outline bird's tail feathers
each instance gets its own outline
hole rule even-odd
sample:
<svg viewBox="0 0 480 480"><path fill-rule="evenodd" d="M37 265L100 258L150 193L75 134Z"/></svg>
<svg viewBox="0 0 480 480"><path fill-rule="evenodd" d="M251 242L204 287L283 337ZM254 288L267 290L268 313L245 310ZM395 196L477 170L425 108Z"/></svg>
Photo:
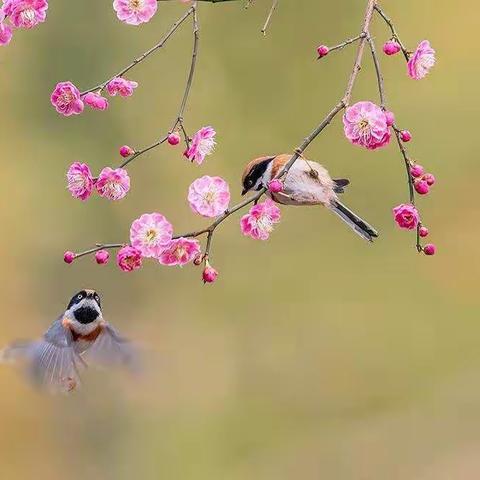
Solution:
<svg viewBox="0 0 480 480"><path fill-rule="evenodd" d="M339 217L358 235L369 242L373 242L374 238L378 237L378 232L370 225L353 212L340 202L337 200L330 205L330 209Z"/></svg>

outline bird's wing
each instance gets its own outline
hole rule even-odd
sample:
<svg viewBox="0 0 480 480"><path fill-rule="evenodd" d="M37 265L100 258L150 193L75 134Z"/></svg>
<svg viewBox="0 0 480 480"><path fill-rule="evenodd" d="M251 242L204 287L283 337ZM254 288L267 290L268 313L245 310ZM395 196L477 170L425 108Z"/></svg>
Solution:
<svg viewBox="0 0 480 480"><path fill-rule="evenodd" d="M83 366L83 362L73 349L71 332L63 327L61 317L52 324L41 340L29 342L17 342L3 351L2 358L8 361L19 361L25 365L27 373L36 386L53 393L66 393L75 389L80 385L80 371Z"/></svg>
<svg viewBox="0 0 480 480"><path fill-rule="evenodd" d="M134 372L139 372L139 350L131 341L119 335L116 331L110 324L106 323L100 334L95 341L82 355L87 364L91 364L103 368L118 367L122 367Z"/></svg>

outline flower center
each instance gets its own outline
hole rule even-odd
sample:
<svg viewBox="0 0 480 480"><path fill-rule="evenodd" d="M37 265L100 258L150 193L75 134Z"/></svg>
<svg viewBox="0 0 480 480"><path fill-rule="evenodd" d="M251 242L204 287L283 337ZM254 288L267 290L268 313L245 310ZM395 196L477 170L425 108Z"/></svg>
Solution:
<svg viewBox="0 0 480 480"><path fill-rule="evenodd" d="M174 254L177 259L177 260L181 260L186 254L187 253L186 249L182 246L178 246L175 250Z"/></svg>
<svg viewBox="0 0 480 480"><path fill-rule="evenodd" d="M73 101L74 97L72 93L68 91L63 93L62 94L59 98L59 102L60 106L67 106Z"/></svg>
<svg viewBox="0 0 480 480"><path fill-rule="evenodd" d="M23 10L20 15L21 19L24 24L32 25L35 20L35 10L32 8L28 8L24 10Z"/></svg>
<svg viewBox="0 0 480 480"><path fill-rule="evenodd" d="M140 11L143 7L143 0L130 0L130 1L129 5L132 10L136 12Z"/></svg>
<svg viewBox="0 0 480 480"><path fill-rule="evenodd" d="M157 236L157 234L156 230L152 229L151 229L146 232L146 242L151 245L152 244L153 244Z"/></svg>
<svg viewBox="0 0 480 480"><path fill-rule="evenodd" d="M257 220L257 228L265 232L269 233L273 231L273 224L270 217L267 215L261 215Z"/></svg>
<svg viewBox="0 0 480 480"><path fill-rule="evenodd" d="M404 219L407 223L411 223L413 219L413 215L411 214L404 214L403 217Z"/></svg>
<svg viewBox="0 0 480 480"><path fill-rule="evenodd" d="M216 198L216 192L212 189L209 190L209 191L205 193L203 197L205 202L211 205L212 204L215 202Z"/></svg>
<svg viewBox="0 0 480 480"><path fill-rule="evenodd" d="M211 154L213 150L215 145L215 141L212 139L201 139L198 145L198 149L201 154L206 156L207 155Z"/></svg>

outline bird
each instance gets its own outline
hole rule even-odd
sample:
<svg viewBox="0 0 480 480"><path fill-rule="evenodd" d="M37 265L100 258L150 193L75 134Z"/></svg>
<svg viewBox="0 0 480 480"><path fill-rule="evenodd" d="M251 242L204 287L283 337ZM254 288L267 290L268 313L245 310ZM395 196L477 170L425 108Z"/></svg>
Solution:
<svg viewBox="0 0 480 480"><path fill-rule="evenodd" d="M39 340L15 342L0 352L0 363L19 363L23 365L29 378L35 386L52 393L68 393L79 388L81 384L81 376L85 369L91 364L101 367L123 366L133 371L138 367L138 351L132 342L120 336L114 328L103 317L100 295L94 290L84 289L75 294L71 299L64 313L55 320Z"/></svg>
<svg viewBox="0 0 480 480"><path fill-rule="evenodd" d="M351 182L347 179L332 179L327 170L320 164L302 157L297 159L288 172L282 179L283 185L280 192L267 191L267 195L278 204L299 206L316 205L323 205L333 212L347 224L357 235L370 242L378 237L378 231L342 203L338 197ZM263 156L250 161L245 168L242 176L243 196L250 191L259 191L268 187L270 182L279 174L292 157L291 153L282 155Z"/></svg>

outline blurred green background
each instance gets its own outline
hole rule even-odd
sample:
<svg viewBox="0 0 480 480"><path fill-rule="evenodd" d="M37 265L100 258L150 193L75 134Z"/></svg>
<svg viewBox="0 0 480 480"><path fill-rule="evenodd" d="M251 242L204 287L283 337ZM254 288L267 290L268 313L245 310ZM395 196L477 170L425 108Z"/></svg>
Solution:
<svg viewBox="0 0 480 480"><path fill-rule="evenodd" d="M410 48L426 37L438 52L438 64L426 81L410 81L401 57L382 57L389 103L400 125L415 134L408 150L439 179L431 195L418 202L439 254L432 258L415 254L413 234L395 228L390 208L408 199L404 167L395 145L374 153L350 146L343 136L340 118L308 149L308 156L325 164L333 175L353 180L344 200L382 232L377 243L368 246L323 209L283 209L283 220L267 243L255 241L240 235L237 215L216 232L212 261L221 274L216 285L204 287L197 268L169 269L147 261L143 270L127 275L112 265L98 267L90 256L68 267L61 261L64 249L82 250L99 241L124 241L131 221L144 212L160 211L182 232L206 224L187 207L186 192L191 181L204 174L221 175L230 182L234 199L240 197L239 175L245 163L254 156L291 151L341 97L355 55L352 47L316 63L315 48L319 43L334 44L358 32L366 0L314 1L281 1L266 39L259 33L271 1L259 0L246 12L242 1L200 6L201 42L199 65L185 119L190 131L209 123L218 131L218 149L200 168L183 160L181 148L161 147L131 165L132 190L125 200L115 204L96 197L85 203L73 200L65 188L65 170L73 160L88 162L94 170L119 162L117 151L120 145L144 146L165 132L178 109L192 48L190 27L183 28L167 47L129 75L141 84L132 99L112 99L110 111L65 119L50 107L49 96L56 82L69 79L83 89L98 83L155 43L186 6L162 3L154 20L138 29L118 22L109 1L51 2L47 22L35 30L16 34L12 44L0 51L0 75L2 184L0 199L2 270L0 343L41 334L79 288L92 287L102 292L106 316L125 334L147 346L149 367L144 379L134 384L117 375L88 372L83 390L69 397L46 397L33 392L13 368L0 367L0 476L9 479L56 479L301 480L467 480L480 478L480 396L478 208L473 199L478 173L478 64L473 35L478 28L479 2L385 1L383 7L395 20L401 35ZM377 99L371 60L367 55L353 99ZM389 34L379 19L372 28L380 47Z"/></svg>

